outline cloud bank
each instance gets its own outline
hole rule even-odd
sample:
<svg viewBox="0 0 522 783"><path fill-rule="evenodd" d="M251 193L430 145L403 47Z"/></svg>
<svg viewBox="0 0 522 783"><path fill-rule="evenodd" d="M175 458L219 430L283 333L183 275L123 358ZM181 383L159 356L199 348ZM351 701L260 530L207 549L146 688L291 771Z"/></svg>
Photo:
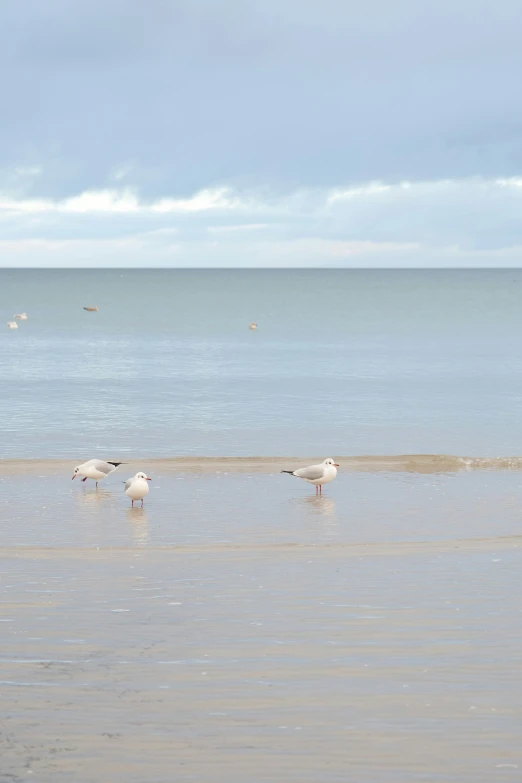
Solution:
<svg viewBox="0 0 522 783"><path fill-rule="evenodd" d="M330 189L310 188L293 191L287 194L235 190L231 188L207 189L183 199L146 200L131 188L90 191L62 199L37 199L0 195L0 254L6 265L68 265L233 266L419 266L481 265L486 266L518 264L522 257L522 178L515 177L491 180L480 179L403 182L394 185L376 182L363 186Z"/></svg>
<svg viewBox="0 0 522 783"><path fill-rule="evenodd" d="M46 0L6 1L0 5L0 65L3 73L0 133L0 266L42 265L237 266L469 266L521 265L522 259L519 219L522 188L522 106L517 96L522 54L519 42L520 7L516 0L444 0L432 5L409 0L370 0L363 5L336 0L239 3L232 0L151 0L146 4L121 0Z"/></svg>

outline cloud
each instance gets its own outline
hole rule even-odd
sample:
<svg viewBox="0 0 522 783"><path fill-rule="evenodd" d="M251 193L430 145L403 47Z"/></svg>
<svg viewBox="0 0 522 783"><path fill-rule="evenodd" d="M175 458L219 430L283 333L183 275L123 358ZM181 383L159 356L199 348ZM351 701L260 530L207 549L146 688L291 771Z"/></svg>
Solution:
<svg viewBox="0 0 522 783"><path fill-rule="evenodd" d="M14 168L14 173L17 177L24 178L31 178L36 177L42 174L42 167L35 165L33 166L19 166Z"/></svg>
<svg viewBox="0 0 522 783"><path fill-rule="evenodd" d="M109 182L131 182L147 200L186 199L191 194L223 186L283 193L300 188L336 188L370 182L457 180L477 176L489 179L517 176L522 156L522 105L516 98L522 58L519 36L520 7L516 0L419 3L414 0L370 0L364 5L327 0L321 3L271 0L256 4L225 0L149 0L146 7L123 0L78 0L72 14L70 0L8 0L0 5L0 67L9 75L2 87L2 122L0 126L0 167L43 165L42 173L33 184L32 197L61 199L105 188Z"/></svg>
<svg viewBox="0 0 522 783"><path fill-rule="evenodd" d="M110 172L109 179L119 182L127 178L133 171L133 166L130 164L121 164L117 166Z"/></svg>
<svg viewBox="0 0 522 783"><path fill-rule="evenodd" d="M45 213L105 214L150 213L170 214L193 212L199 212L218 209L230 209L240 207L241 203L233 197L227 188L203 190L186 199L163 199L153 202L141 202L133 189L107 189L95 191L86 191L76 196L61 200L12 198L0 196L0 212L18 212L34 214Z"/></svg>
<svg viewBox="0 0 522 783"><path fill-rule="evenodd" d="M229 266L405 266L490 265L521 263L522 225L519 218L522 205L522 177L505 178L361 183L357 185L331 188L299 188L285 193L235 189L231 187L207 188L186 197L149 200L141 197L137 188L115 188L85 192L62 199L38 199L0 194L0 263L5 266L78 263L126 265Z"/></svg>
<svg viewBox="0 0 522 783"><path fill-rule="evenodd" d="M208 226L206 231L210 234L224 235L240 232L260 232L271 227L271 223L248 223L244 224L215 226Z"/></svg>
<svg viewBox="0 0 522 783"><path fill-rule="evenodd" d="M256 4L225 0L149 0L146 6L124 0L77 0L72 14L70 0L8 0L0 5L0 66L4 73L0 130L0 264L36 265L77 263L129 265L488 265L522 263L521 199L522 195L522 103L516 98L522 58L519 36L520 6L515 0L420 3L416 0L368 0L366 4L269 0Z"/></svg>

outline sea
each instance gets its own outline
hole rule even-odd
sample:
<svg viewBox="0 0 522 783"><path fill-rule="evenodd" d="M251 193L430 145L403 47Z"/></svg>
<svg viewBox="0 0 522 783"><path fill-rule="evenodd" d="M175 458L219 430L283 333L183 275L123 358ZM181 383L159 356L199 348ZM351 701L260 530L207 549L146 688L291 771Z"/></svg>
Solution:
<svg viewBox="0 0 522 783"><path fill-rule="evenodd" d="M452 454L491 457L522 454L522 272L517 270L102 270L98 269L24 270L4 269L0 271L0 310L5 323L22 310L29 316L15 331L0 327L0 407L2 423L0 458L14 459L62 457L82 461L97 455L109 460L127 457L211 456ZM97 313L82 309L97 306Z"/></svg>

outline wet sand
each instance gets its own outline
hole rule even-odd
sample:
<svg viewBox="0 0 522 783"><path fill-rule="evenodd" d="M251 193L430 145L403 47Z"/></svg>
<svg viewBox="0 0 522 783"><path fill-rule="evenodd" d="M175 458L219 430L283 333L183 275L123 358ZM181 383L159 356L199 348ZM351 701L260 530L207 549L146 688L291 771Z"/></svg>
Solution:
<svg viewBox="0 0 522 783"><path fill-rule="evenodd" d="M521 603L522 500L516 472L496 470L457 472L344 471L319 500L310 495L314 488L265 468L230 470L177 470L171 461L148 461L142 466L155 477L144 509L129 509L120 481L135 470L133 465L110 478L98 491L70 481L70 463L41 463L2 473L0 511L3 539L0 560L1 695L0 780L108 782L243 781L353 781L369 783L520 780L522 765Z"/></svg>
<svg viewBox="0 0 522 783"><path fill-rule="evenodd" d="M474 470L522 470L522 456L465 456L438 454L405 454L403 455L375 455L347 456L331 455L342 464L342 471L384 472L441 473ZM213 474L227 472L245 474L276 473L291 466L297 468L324 461L324 455L305 457L282 456L260 457L176 457L139 460L124 458L129 474L135 472L146 463L153 470L166 474L193 473L209 473ZM69 472L78 463L78 459L54 459L0 460L0 468L3 475L50 475ZM118 455L110 455L103 458L118 460Z"/></svg>

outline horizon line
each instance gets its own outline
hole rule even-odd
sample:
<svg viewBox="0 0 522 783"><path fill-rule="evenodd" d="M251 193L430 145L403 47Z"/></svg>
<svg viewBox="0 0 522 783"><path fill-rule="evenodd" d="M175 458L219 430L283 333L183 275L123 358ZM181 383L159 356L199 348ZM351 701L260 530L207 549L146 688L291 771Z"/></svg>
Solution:
<svg viewBox="0 0 522 783"><path fill-rule="evenodd" d="M522 263L518 266L369 266L260 266L112 266L4 266L0 265L0 271L35 271L39 270L54 271L186 271L320 271L453 271L515 271L522 270Z"/></svg>

